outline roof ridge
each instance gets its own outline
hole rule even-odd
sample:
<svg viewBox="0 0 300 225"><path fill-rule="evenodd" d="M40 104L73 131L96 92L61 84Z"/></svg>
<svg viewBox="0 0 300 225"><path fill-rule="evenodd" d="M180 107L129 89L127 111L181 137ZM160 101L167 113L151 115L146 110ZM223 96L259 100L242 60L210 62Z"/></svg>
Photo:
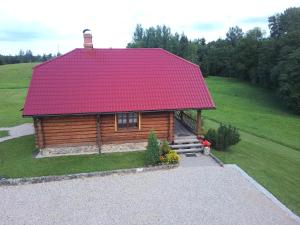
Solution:
<svg viewBox="0 0 300 225"><path fill-rule="evenodd" d="M192 65L198 67L196 68L200 68L200 66L194 63L190 62L190 61L183 58L168 51L162 48L156 48L159 49L166 53L179 59L182 61L186 62Z"/></svg>
<svg viewBox="0 0 300 225"><path fill-rule="evenodd" d="M33 67L33 69L40 68L38 67L44 66L44 65L59 59L64 57L70 54L76 50L78 49L76 48L66 53L56 57L48 60L44 62Z"/></svg>
<svg viewBox="0 0 300 225"><path fill-rule="evenodd" d="M107 48L94 48L91 50L158 50L162 48L115 48L109 47ZM84 50L84 48L83 48L77 48L75 49Z"/></svg>

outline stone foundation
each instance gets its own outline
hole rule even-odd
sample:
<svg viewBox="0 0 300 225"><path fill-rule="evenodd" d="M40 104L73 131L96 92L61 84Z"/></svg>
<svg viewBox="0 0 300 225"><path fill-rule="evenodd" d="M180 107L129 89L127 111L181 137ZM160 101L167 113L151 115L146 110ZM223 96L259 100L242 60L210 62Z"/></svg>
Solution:
<svg viewBox="0 0 300 225"><path fill-rule="evenodd" d="M40 150L36 157L36 158L51 157L59 156L72 155L94 154L95 154L99 153L99 149L98 146L94 145L89 145L91 146L83 146L65 147L48 148L40 149Z"/></svg>
<svg viewBox="0 0 300 225"><path fill-rule="evenodd" d="M85 146L62 147L48 148L40 149L39 153L36 156L36 158L53 157L57 156L78 155L91 154L95 154L99 153L99 149L97 145L93 145L87 146L89 145ZM147 142L139 142L138 143L134 143L112 144L106 144L101 146L101 153L125 152L146 150Z"/></svg>
<svg viewBox="0 0 300 225"><path fill-rule="evenodd" d="M147 145L147 142L140 142L136 143L132 143L114 144L106 144L101 146L101 153L105 153L120 152L138 151L145 150Z"/></svg>

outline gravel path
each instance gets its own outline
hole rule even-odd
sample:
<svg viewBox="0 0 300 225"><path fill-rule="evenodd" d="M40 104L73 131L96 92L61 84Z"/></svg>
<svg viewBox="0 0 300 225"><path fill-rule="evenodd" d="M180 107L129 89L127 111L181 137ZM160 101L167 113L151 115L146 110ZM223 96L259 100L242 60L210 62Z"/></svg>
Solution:
<svg viewBox="0 0 300 225"><path fill-rule="evenodd" d="M17 138L22 136L31 135L29 134L34 134L34 128L32 123L26 123L24 124L12 127L1 127L0 130L4 130L9 132L9 136L0 138L0 142L2 142L11 139Z"/></svg>
<svg viewBox="0 0 300 225"><path fill-rule="evenodd" d="M97 177L46 183L6 187L0 187L0 224L107 224L176 224L180 225L199 224L236 224L247 224L251 225L268 224L288 225L297 224L291 217L260 192L235 169L230 167L203 166L201 167L182 167L166 171L161 171L124 175L119 175L104 177Z"/></svg>

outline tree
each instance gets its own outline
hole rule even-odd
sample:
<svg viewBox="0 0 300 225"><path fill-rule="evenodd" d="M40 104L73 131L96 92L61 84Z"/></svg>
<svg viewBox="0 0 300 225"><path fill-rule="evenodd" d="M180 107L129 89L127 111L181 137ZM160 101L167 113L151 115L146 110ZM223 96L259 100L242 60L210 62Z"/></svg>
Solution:
<svg viewBox="0 0 300 225"><path fill-rule="evenodd" d="M278 38L281 36L282 32L280 31L279 18L279 16L281 15L277 14L275 15L274 15L268 18L268 23L270 24L268 24L270 31L270 37L273 38L277 39Z"/></svg>
<svg viewBox="0 0 300 225"><path fill-rule="evenodd" d="M182 33L179 41L179 50L178 55L184 58L188 56L188 51L189 41L187 37L184 33Z"/></svg>
<svg viewBox="0 0 300 225"><path fill-rule="evenodd" d="M145 154L145 160L147 165L154 165L158 163L159 163L160 159L160 149L158 141L156 136L154 132L152 131L151 130L148 136L148 143L147 148Z"/></svg>
<svg viewBox="0 0 300 225"><path fill-rule="evenodd" d="M230 27L228 32L226 34L226 40L229 41L232 46L236 46L237 42L241 39L242 39L244 34L243 35L242 29L237 26L233 27Z"/></svg>
<svg viewBox="0 0 300 225"><path fill-rule="evenodd" d="M226 76L230 76L231 72L231 62L232 50L233 50L231 46L226 40L218 39L217 41L213 41L207 44L206 49L207 53L204 57L203 64L205 64L205 69L206 67L207 74L211 75Z"/></svg>
<svg viewBox="0 0 300 225"><path fill-rule="evenodd" d="M296 50L289 54L285 60L279 62L279 63L275 68L273 72L274 73L276 73L276 77L278 77L278 95L282 100L287 107L293 110L298 114L300 114L300 48L296 49Z"/></svg>
<svg viewBox="0 0 300 225"><path fill-rule="evenodd" d="M142 24L137 24L134 34L133 39L136 43L137 42L142 41L144 36L144 30L141 25Z"/></svg>
<svg viewBox="0 0 300 225"><path fill-rule="evenodd" d="M33 55L31 50L27 50L24 57L25 57L25 62L32 62L33 60Z"/></svg>

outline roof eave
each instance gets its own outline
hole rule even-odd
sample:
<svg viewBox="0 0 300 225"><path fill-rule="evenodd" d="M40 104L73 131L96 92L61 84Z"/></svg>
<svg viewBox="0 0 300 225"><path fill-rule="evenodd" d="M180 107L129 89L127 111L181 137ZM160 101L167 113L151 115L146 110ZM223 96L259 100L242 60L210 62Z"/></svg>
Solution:
<svg viewBox="0 0 300 225"><path fill-rule="evenodd" d="M185 108L169 109L165 109L147 110L140 110L124 111L120 111L102 112L94 112L76 113L69 113L51 114L40 114L24 115L23 113L22 117L26 118L27 117L44 117L63 116L79 116L88 115L107 114L112 114L125 112L155 112L170 111L174 111L193 110L214 110L217 108L214 106L210 107L192 108Z"/></svg>

